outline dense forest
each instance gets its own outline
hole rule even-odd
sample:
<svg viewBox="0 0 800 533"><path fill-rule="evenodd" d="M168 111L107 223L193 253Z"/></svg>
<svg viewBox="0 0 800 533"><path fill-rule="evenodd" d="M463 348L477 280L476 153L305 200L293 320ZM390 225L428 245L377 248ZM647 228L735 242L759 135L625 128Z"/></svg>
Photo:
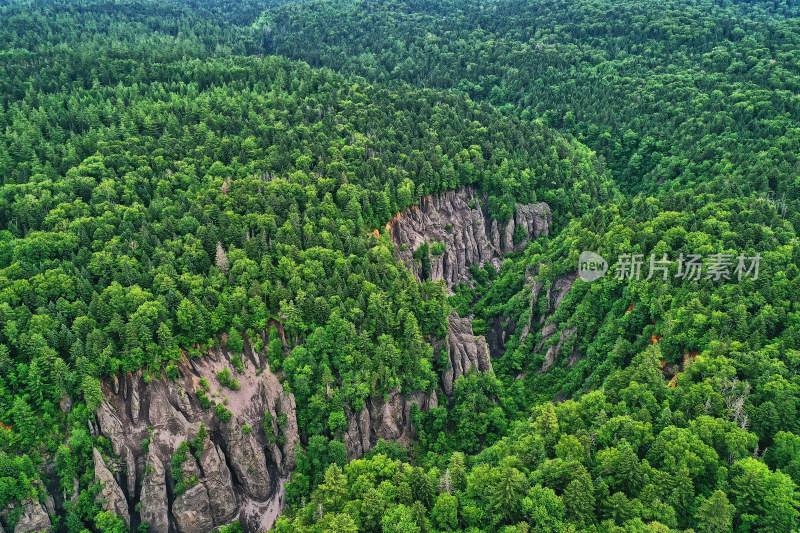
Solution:
<svg viewBox="0 0 800 533"><path fill-rule="evenodd" d="M366 1L336 0L327 2L302 2L267 11L259 23L264 48L317 65L337 68L383 82L401 81L460 92L475 100L490 102L506 113L536 120L571 134L600 154L614 172L614 180L622 190L652 193L669 181L688 188L722 175L757 190L798 195L796 177L784 178L795 169L797 147L796 128L800 116L797 5L783 1L702 0L597 2L558 0L508 0L488 2L477 0L422 0Z"/></svg>
<svg viewBox="0 0 800 533"><path fill-rule="evenodd" d="M0 531L29 532L29 501L46 506L53 532L121 532L134 528L107 507L96 458L115 456L109 437L97 431L97 412L117 376L141 375L145 383L178 383L189 361L222 346L233 356L217 381L231 392L242 387L245 351L261 353L296 405L297 459L275 529L281 532L545 532L792 531L800 528L800 176L800 11L791 1L753 0L548 0L212 1L43 0L0 3L0 422ZM548 233L525 244L496 265L472 265L471 280L454 286L414 276L391 238L389 222L427 198L469 186L480 192L488 219L506 225L520 204L546 203L553 218ZM439 391L439 405L409 410L415 436L411 442L382 442L356 459L346 445L352 415L377 398ZM450 363L440 350L453 310L490 342L492 370L465 372L446 396L440 382ZM662 276L584 282L574 274L582 250L596 251L613 265L625 253L652 257L673 259ZM738 257L760 257L759 276L687 279L676 259L696 255ZM184 435L168 476L170 501L196 483L183 467L194 453L200 461L206 435ZM233 415L201 382L197 400L225 424ZM240 429L280 441L282 423L265 414L263 427ZM444 244L424 242L413 255L427 266ZM219 529L232 533L249 527L235 522ZM136 530L160 532L139 519Z"/></svg>

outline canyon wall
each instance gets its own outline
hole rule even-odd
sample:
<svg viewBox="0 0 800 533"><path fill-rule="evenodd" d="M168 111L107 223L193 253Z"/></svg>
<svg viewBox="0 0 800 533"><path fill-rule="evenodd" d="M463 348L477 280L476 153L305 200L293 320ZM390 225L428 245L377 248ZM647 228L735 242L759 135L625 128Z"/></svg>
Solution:
<svg viewBox="0 0 800 533"><path fill-rule="evenodd" d="M295 400L269 368L264 355L245 342L241 374L231 368L231 354L219 347L197 358L184 357L178 364L179 378L146 379L141 372L117 376L104 382L105 399L97 413L97 425L90 429L110 440L113 455L94 450L95 479L103 485L98 500L104 509L118 514L132 530L146 522L151 533L208 533L228 523L240 520L246 532L258 532L270 529L283 508L284 486L295 467L295 449L302 438L297 425ZM424 241L444 243L443 254L431 257L430 279L444 279L448 286L470 279L469 266L489 262L499 268L504 254L521 250L528 240L547 234L552 217L546 204L517 205L514 217L504 225L489 218L484 200L471 186L421 200L420 205L397 215L389 225L399 256L419 279L422 273L412 254ZM361 410L346 409L348 426L344 436L348 459L358 458L383 439L409 443L415 438L411 414L414 405L425 411L438 406L440 395L451 398L455 381L473 368L479 371L492 371L489 342L474 335L471 319L451 313L446 338L430 340L437 356L444 350L449 365L442 373L437 390L404 394L395 388L385 396L368 399ZM242 386L236 391L222 386L216 375L227 368ZM31 505L25 521L34 526L48 517L38 506ZM195 443L176 469L172 460L184 442ZM216 404L231 412L227 422L215 415ZM211 407L201 405L200 394L210 399ZM525 235L515 244L514 233ZM208 436L197 439L202 427Z"/></svg>
<svg viewBox="0 0 800 533"><path fill-rule="evenodd" d="M513 218L504 224L490 218L486 206L485 198L471 186L423 198L418 206L414 206L395 216L387 226L398 251L398 255L419 280L424 278L420 262L414 259L413 254L424 242L436 242L445 244L442 255L432 255L429 278L435 281L443 278L449 288L461 282L469 282L471 277L469 267L474 264L482 265L488 262L499 268L503 255L522 250L528 242L548 233L552 218L550 210L546 203L517 205ZM515 243L514 234L520 226L525 236Z"/></svg>
<svg viewBox="0 0 800 533"><path fill-rule="evenodd" d="M238 519L248 531L261 531L271 528L282 507L283 487L295 465L295 447L299 441L294 399L270 371L262 356L246 344L243 356L244 372L236 373L230 367L230 354L223 349L213 349L202 357L184 358L178 363L179 379L159 378L146 383L141 373L127 374L107 381L105 385L106 398L97 412L98 427L94 430L110 440L115 458L108 459L95 449L95 477L103 486L99 499L105 509L116 513L134 528L144 521L153 533L206 533ZM222 387L216 373L227 368L241 384L239 391ZM182 442L197 442L175 473L172 460ZM214 404L222 405L232 414L227 422L216 416ZM211 400L211 408L201 406L198 390ZM204 439L196 439L202 425L208 434Z"/></svg>

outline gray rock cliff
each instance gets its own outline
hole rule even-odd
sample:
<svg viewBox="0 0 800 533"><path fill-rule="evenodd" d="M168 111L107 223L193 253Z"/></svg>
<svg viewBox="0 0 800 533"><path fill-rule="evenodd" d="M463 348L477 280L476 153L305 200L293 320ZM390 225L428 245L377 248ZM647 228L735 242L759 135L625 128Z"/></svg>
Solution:
<svg viewBox="0 0 800 533"><path fill-rule="evenodd" d="M441 377L443 391L448 396L452 396L455 381L460 377L466 374L473 368L479 371L493 371L488 344L483 336L476 337L473 332L471 318L460 318L454 310L448 318L448 329L446 339L442 342L434 344L434 348L438 354L441 349L445 349L449 363L449 368L444 371Z"/></svg>
<svg viewBox="0 0 800 533"><path fill-rule="evenodd" d="M145 472L140 495L141 508L140 515L141 521L149 525L151 531L168 531L169 525L167 487L164 465L155 450L150 450L147 455Z"/></svg>
<svg viewBox="0 0 800 533"><path fill-rule="evenodd" d="M95 480L101 484L101 490L97 496L97 500L100 504L103 510L114 513L121 517L130 529L130 516L125 495L115 479L106 465L99 451L94 447L93 452L95 475Z"/></svg>
<svg viewBox="0 0 800 533"><path fill-rule="evenodd" d="M379 397L368 399L365 403L364 408L356 412L347 409L348 426L345 436L345 444L347 451L348 460L358 458L377 444L380 439L393 440L408 444L415 436L411 414L411 410L414 405L425 411L438 406L438 398L435 390L429 393L417 392L403 395L397 388L389 392L386 399Z"/></svg>
<svg viewBox="0 0 800 533"><path fill-rule="evenodd" d="M474 264L482 265L488 262L500 268L502 255L522 250L528 241L548 234L551 218L550 210L546 203L517 205L513 218L505 224L491 219L487 211L484 198L471 186L423 198L418 206L412 207L395 216L388 226L399 256L420 280L423 275L421 267L413 257L413 252L426 241L443 243L446 247L441 255L431 255L430 280L444 279L449 288L458 283L470 281L469 267ZM518 226L523 228L525 239L514 244L514 233Z"/></svg>
<svg viewBox="0 0 800 533"><path fill-rule="evenodd" d="M106 508L122 516L134 528L145 522L152 533L207 533L234 521L241 521L247 531L262 531L271 528L277 513L273 512L268 519L259 509L280 509L282 487L295 466L295 448L299 441L294 400L267 366L263 357L246 344L243 356L244 371L238 374L230 364L230 354L224 349L214 349L200 358L183 358L178 364L180 376L177 380L158 378L146 383L141 373L122 375L104 384L105 399L97 413L99 433L111 440L114 455L125 465L126 475L114 474L96 457L96 471L104 483L103 500ZM190 453L182 466L183 480L190 480L182 494L175 494L176 482L171 469L172 459L182 442L192 442L202 425L207 429L199 460ZM241 384L239 391L223 388L216 374L227 367ZM222 422L214 414L215 404L223 404L232 413L229 422ZM266 435L262 429L266 412L273 421L272 435ZM198 393L204 394L213 404L207 409L202 408ZM202 378L208 381L211 390L203 391ZM242 431L248 425L252 431ZM279 431L283 438L275 439ZM279 429L276 420L282 420Z"/></svg>
<svg viewBox="0 0 800 533"><path fill-rule="evenodd" d="M14 533L36 533L45 531L49 531L52 526L50 518L44 506L39 503L29 499L23 503L23 512L14 529Z"/></svg>

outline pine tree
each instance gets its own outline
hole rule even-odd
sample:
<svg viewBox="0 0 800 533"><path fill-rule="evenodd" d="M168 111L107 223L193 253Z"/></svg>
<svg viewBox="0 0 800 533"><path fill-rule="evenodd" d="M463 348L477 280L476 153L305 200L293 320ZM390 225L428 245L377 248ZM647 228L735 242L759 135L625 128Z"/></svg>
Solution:
<svg viewBox="0 0 800 533"><path fill-rule="evenodd" d="M448 466L447 472L448 472L453 491L464 491L466 488L465 456L462 452L454 452L451 456Z"/></svg>
<svg viewBox="0 0 800 533"><path fill-rule="evenodd" d="M549 450L554 446L559 435L559 424L555 409L551 403L546 403L543 408L542 414L535 421L534 426L537 431L544 439Z"/></svg>
<svg viewBox="0 0 800 533"><path fill-rule="evenodd" d="M701 531L705 531L709 533L722 533L731 531L735 507L729 503L727 496L723 491L717 490L707 499L703 499L695 515L698 521L698 526Z"/></svg>
<svg viewBox="0 0 800 533"><path fill-rule="evenodd" d="M446 492L439 495L431 511L431 516L437 528L446 531L455 531L458 527L458 500L452 495Z"/></svg>
<svg viewBox="0 0 800 533"><path fill-rule="evenodd" d="M567 510L567 514L570 519L582 523L591 523L595 510L595 500L594 489L591 478L586 470L582 469L568 485L561 497Z"/></svg>
<svg viewBox="0 0 800 533"><path fill-rule="evenodd" d="M496 481L489 488L489 503L495 515L500 517L504 523L512 523L518 519L522 509L522 500L527 490L528 485L525 476L516 468L507 466L499 468L495 476Z"/></svg>
<svg viewBox="0 0 800 533"><path fill-rule="evenodd" d="M338 512L342 507L347 490L347 481L340 467L336 464L331 464L325 472L324 482L319 487L319 500L326 512Z"/></svg>
<svg viewBox="0 0 800 533"><path fill-rule="evenodd" d="M270 368L273 372L277 372L282 369L284 357L284 347L277 328L275 326L271 326L269 330L269 336L268 353L267 355Z"/></svg>
<svg viewBox="0 0 800 533"><path fill-rule="evenodd" d="M411 469L410 483L413 499L421 502L429 510L432 506L436 492L434 487L431 482L430 478L425 474L422 468L418 467L415 467Z"/></svg>

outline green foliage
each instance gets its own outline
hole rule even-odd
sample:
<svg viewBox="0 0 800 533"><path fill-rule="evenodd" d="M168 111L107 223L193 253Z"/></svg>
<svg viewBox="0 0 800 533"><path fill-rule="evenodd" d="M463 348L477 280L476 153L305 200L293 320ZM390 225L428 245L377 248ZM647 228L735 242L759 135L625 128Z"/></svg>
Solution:
<svg viewBox="0 0 800 533"><path fill-rule="evenodd" d="M240 522L234 522L234 523L221 527L217 531L217 533L243 533L243 528Z"/></svg>
<svg viewBox="0 0 800 533"><path fill-rule="evenodd" d="M696 516L698 520L698 526L703 530L717 532L726 532L732 530L732 523L733 513L735 509L729 502L725 493L717 489L708 499L702 498L702 502L699 506Z"/></svg>
<svg viewBox="0 0 800 533"><path fill-rule="evenodd" d="M647 420L637 406L615 401L625 391L637 390L640 398L651 394L677 407L686 393L678 388L667 388L662 377L647 379L661 364L649 358L639 358L628 368L617 370L605 380L604 388L557 404L547 403L534 408L530 419L513 424L507 435L469 460L461 453L453 453L449 460L423 469L380 454L348 463L341 474L318 482L319 488L311 490L311 501L334 494L347 494L350 501L361 501L361 510L351 515L363 524L375 524L374 515L392 516L394 522L412 530L430 525L444 532L473 526L483 531L498 531L522 522L543 531L585 530L611 523L630 528L635 524L657 522L672 530L700 526L705 531L735 531L747 528L781 532L797 521L797 496L790 476L752 458L757 442L756 436L724 418L711 417L701 409L683 418L679 426ZM779 444L770 461L791 462L793 441L783 434L775 438ZM312 519L316 503L298 509L294 523L299 527ZM410 507L417 500L427 511L421 515L424 520L415 518ZM346 502L335 500L335 509L355 509ZM741 451L734 451L737 441L746 447Z"/></svg>
<svg viewBox="0 0 800 533"><path fill-rule="evenodd" d="M197 393L198 399L200 404L203 409L208 409L211 407L212 403L211 401L206 394L206 393L201 390L198 390Z"/></svg>
<svg viewBox="0 0 800 533"><path fill-rule="evenodd" d="M127 533L128 529L122 519L117 515L108 511L104 511L96 515L94 519L97 530L102 533Z"/></svg>
<svg viewBox="0 0 800 533"><path fill-rule="evenodd" d="M230 421L232 417L232 413L222 404L217 404L216 408L214 413L217 419L221 421L222 423L226 423Z"/></svg>
<svg viewBox="0 0 800 533"><path fill-rule="evenodd" d="M431 261L430 257L431 253L431 247L428 241L424 241L413 253L412 255L415 260L419 262L420 266L420 277L425 280L430 279L431 265Z"/></svg>
<svg viewBox="0 0 800 533"><path fill-rule="evenodd" d="M395 507L383 517L382 522L383 532L388 533L421 533L421 529L414 519L411 510L402 504Z"/></svg>
<svg viewBox="0 0 800 533"><path fill-rule="evenodd" d="M241 358L239 357L242 353L244 345L244 341L242 336L238 329L234 328L229 330L227 339L226 344L227 349L231 351L234 355L232 359L238 359L241 363Z"/></svg>
<svg viewBox="0 0 800 533"><path fill-rule="evenodd" d="M217 373L217 377L220 382L220 384L229 389L236 391L241 389L241 385L237 378L233 378L229 368L225 368Z"/></svg>
<svg viewBox="0 0 800 533"><path fill-rule="evenodd" d="M176 452L171 459L172 478L175 483L174 493L176 497L186 492L190 488L198 482L196 476L192 476L188 479L185 477L183 468L189 457L190 445L184 440L179 446Z"/></svg>
<svg viewBox="0 0 800 533"><path fill-rule="evenodd" d="M507 114L535 120L575 136L603 157L618 184L627 190L650 191L673 179L685 187L720 176L760 191L797 199L799 185L789 169L800 140L792 135L800 103L792 95L797 88L796 68L800 59L793 53L800 41L800 34L794 24L800 13L793 3L727 0L710 7L693 0L678 0L665 5L655 0L627 0L606 4L586 0L541 2L537 0L501 1L490 9L480 0L379 0L375 2L340 0L328 2L293 2L265 12L258 27L282 28L265 37L265 48L276 53L363 76L374 83L402 82L460 92L477 101L490 102ZM538 198L550 204L569 187L557 181ZM514 197L518 190L508 186L506 190Z"/></svg>
<svg viewBox="0 0 800 533"><path fill-rule="evenodd" d="M202 454L205 447L205 441L208 436L207 430L204 424L202 422L197 434L193 440L189 442L189 446L197 460L200 460Z"/></svg>
<svg viewBox="0 0 800 533"><path fill-rule="evenodd" d="M170 363L165 368L165 374L171 379L175 381L179 380L180 374L179 370L177 365Z"/></svg>
<svg viewBox="0 0 800 533"><path fill-rule="evenodd" d="M284 354L284 349L283 344L279 336L278 329L274 326L270 326L269 331L268 353L267 356L270 368L273 372L277 372L281 370L283 366Z"/></svg>
<svg viewBox="0 0 800 533"><path fill-rule="evenodd" d="M451 494L446 492L439 495L431 511L431 517L433 522L440 530L447 531L454 531L458 529L459 522L458 519L458 499Z"/></svg>
<svg viewBox="0 0 800 533"><path fill-rule="evenodd" d="M243 373L245 341L261 356L295 399L301 447L286 495L290 508L276 530L367 532L501 531L790 531L798 528L800 350L797 152L800 114L800 10L788 1L646 1L414 0L271 2L269 8L253 0L158 3L48 1L0 5L3 68L0 74L0 455L0 505L6 530L13 530L25 499L43 501L51 464L64 495L78 483L78 500L63 504L56 530L124 532L120 517L98 510L92 472L92 448L109 450L108 441L88 431L113 377L141 371L146 383L163 375L180 380L180 361L224 344L235 372ZM514 218L515 205L546 201L553 215L548 234L496 268L491 263L472 265L473 283L446 289L427 280L445 244L426 240L414 251L422 284L397 259L385 224L425 196L474 185L485 200L469 203L502 224ZM680 281L673 265L666 280L571 282L578 256L585 249L612 259L621 254L761 253L760 279L726 283ZM439 408L409 410L418 436L409 448L383 441L361 459L347 463L347 417L395 388L402 393L439 391ZM450 309L474 318L473 331L491 343L493 372L466 372L447 399L439 390L449 352L431 347L445 337ZM192 441L182 443L170 462L177 496L197 482L183 473L204 451L207 431L203 425ZM286 415L265 413L261 429L269 443L285 445ZM197 397L203 409L213 407L211 384L201 379ZM222 387L237 391L242 386L227 367L217 376ZM225 425L233 414L220 403L214 416ZM523 244L527 231L518 223L511 239ZM551 295L570 285L557 310Z"/></svg>

